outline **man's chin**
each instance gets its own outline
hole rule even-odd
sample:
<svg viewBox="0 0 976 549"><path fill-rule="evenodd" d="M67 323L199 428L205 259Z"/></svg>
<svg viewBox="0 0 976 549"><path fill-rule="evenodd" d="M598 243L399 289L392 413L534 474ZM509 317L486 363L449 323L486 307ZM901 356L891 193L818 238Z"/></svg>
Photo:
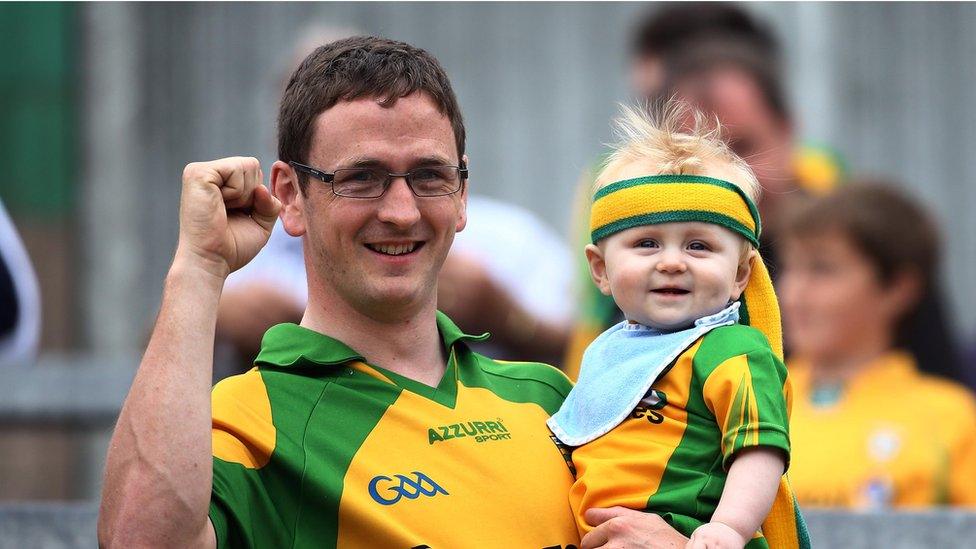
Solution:
<svg viewBox="0 0 976 549"><path fill-rule="evenodd" d="M436 303L436 296L432 284L426 285L414 281L398 279L385 282L374 286L368 293L368 300L377 308L391 311L403 311L418 308L426 305L428 301Z"/></svg>

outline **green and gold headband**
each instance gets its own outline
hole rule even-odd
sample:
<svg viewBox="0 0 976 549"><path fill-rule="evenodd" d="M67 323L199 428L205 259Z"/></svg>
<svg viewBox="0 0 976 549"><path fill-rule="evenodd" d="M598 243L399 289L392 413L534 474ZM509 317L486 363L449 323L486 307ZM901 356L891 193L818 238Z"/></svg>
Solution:
<svg viewBox="0 0 976 549"><path fill-rule="evenodd" d="M685 175L656 175L618 181L605 186L595 193L591 210L590 229L592 243L633 227L674 222L704 222L723 226L744 237L758 249L761 223L756 204L737 186L727 181L703 176ZM783 358L782 335L779 307L768 272L762 259L758 257L753 263L750 278L741 300L740 322L753 326L765 334L774 352L779 358Z"/></svg>
<svg viewBox="0 0 976 549"><path fill-rule="evenodd" d="M590 223L591 239L593 243L621 231L638 226L672 222L705 222L721 225L741 235L758 248L761 225L758 211L754 203L738 186L723 180L703 176L685 175L656 175L618 181L605 186L597 191L593 198Z"/></svg>

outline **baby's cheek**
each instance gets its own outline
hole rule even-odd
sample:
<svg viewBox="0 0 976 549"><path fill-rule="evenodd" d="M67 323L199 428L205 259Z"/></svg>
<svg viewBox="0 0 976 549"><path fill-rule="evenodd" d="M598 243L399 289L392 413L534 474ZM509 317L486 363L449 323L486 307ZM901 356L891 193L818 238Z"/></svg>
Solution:
<svg viewBox="0 0 976 549"><path fill-rule="evenodd" d="M731 285L720 285L713 286L709 292L702 296L704 299L700 302L703 308L710 310L724 307L733 296L734 287Z"/></svg>
<svg viewBox="0 0 976 549"><path fill-rule="evenodd" d="M615 295L631 295L643 292L647 285L646 278L640 273L634 270L620 270L610 280L612 289Z"/></svg>
<svg viewBox="0 0 976 549"><path fill-rule="evenodd" d="M641 299L644 292L643 287L646 286L638 275L629 271L620 271L610 278L611 294L621 309L628 309Z"/></svg>

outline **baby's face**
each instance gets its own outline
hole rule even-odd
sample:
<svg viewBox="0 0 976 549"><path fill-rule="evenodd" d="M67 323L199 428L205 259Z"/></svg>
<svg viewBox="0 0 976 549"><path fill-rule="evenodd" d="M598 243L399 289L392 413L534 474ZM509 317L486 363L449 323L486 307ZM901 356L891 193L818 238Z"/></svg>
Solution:
<svg viewBox="0 0 976 549"><path fill-rule="evenodd" d="M738 299L748 281L750 265L743 238L724 227L704 222L677 222L635 227L612 235L596 246L587 246L587 252L593 277L604 294L611 295L628 319L658 329L671 330L689 326L698 318L721 311L731 300Z"/></svg>

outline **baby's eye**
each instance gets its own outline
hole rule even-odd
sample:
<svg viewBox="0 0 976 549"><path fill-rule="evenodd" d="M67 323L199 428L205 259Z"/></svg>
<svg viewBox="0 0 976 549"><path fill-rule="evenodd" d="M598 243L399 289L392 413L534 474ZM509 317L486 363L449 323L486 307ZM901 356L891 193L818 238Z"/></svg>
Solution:
<svg viewBox="0 0 976 549"><path fill-rule="evenodd" d="M643 239L637 242L637 247L644 248L655 248L659 246L656 241L652 239Z"/></svg>
<svg viewBox="0 0 976 549"><path fill-rule="evenodd" d="M711 248L705 243L700 241L692 241L688 246L689 249L695 251L707 251Z"/></svg>

